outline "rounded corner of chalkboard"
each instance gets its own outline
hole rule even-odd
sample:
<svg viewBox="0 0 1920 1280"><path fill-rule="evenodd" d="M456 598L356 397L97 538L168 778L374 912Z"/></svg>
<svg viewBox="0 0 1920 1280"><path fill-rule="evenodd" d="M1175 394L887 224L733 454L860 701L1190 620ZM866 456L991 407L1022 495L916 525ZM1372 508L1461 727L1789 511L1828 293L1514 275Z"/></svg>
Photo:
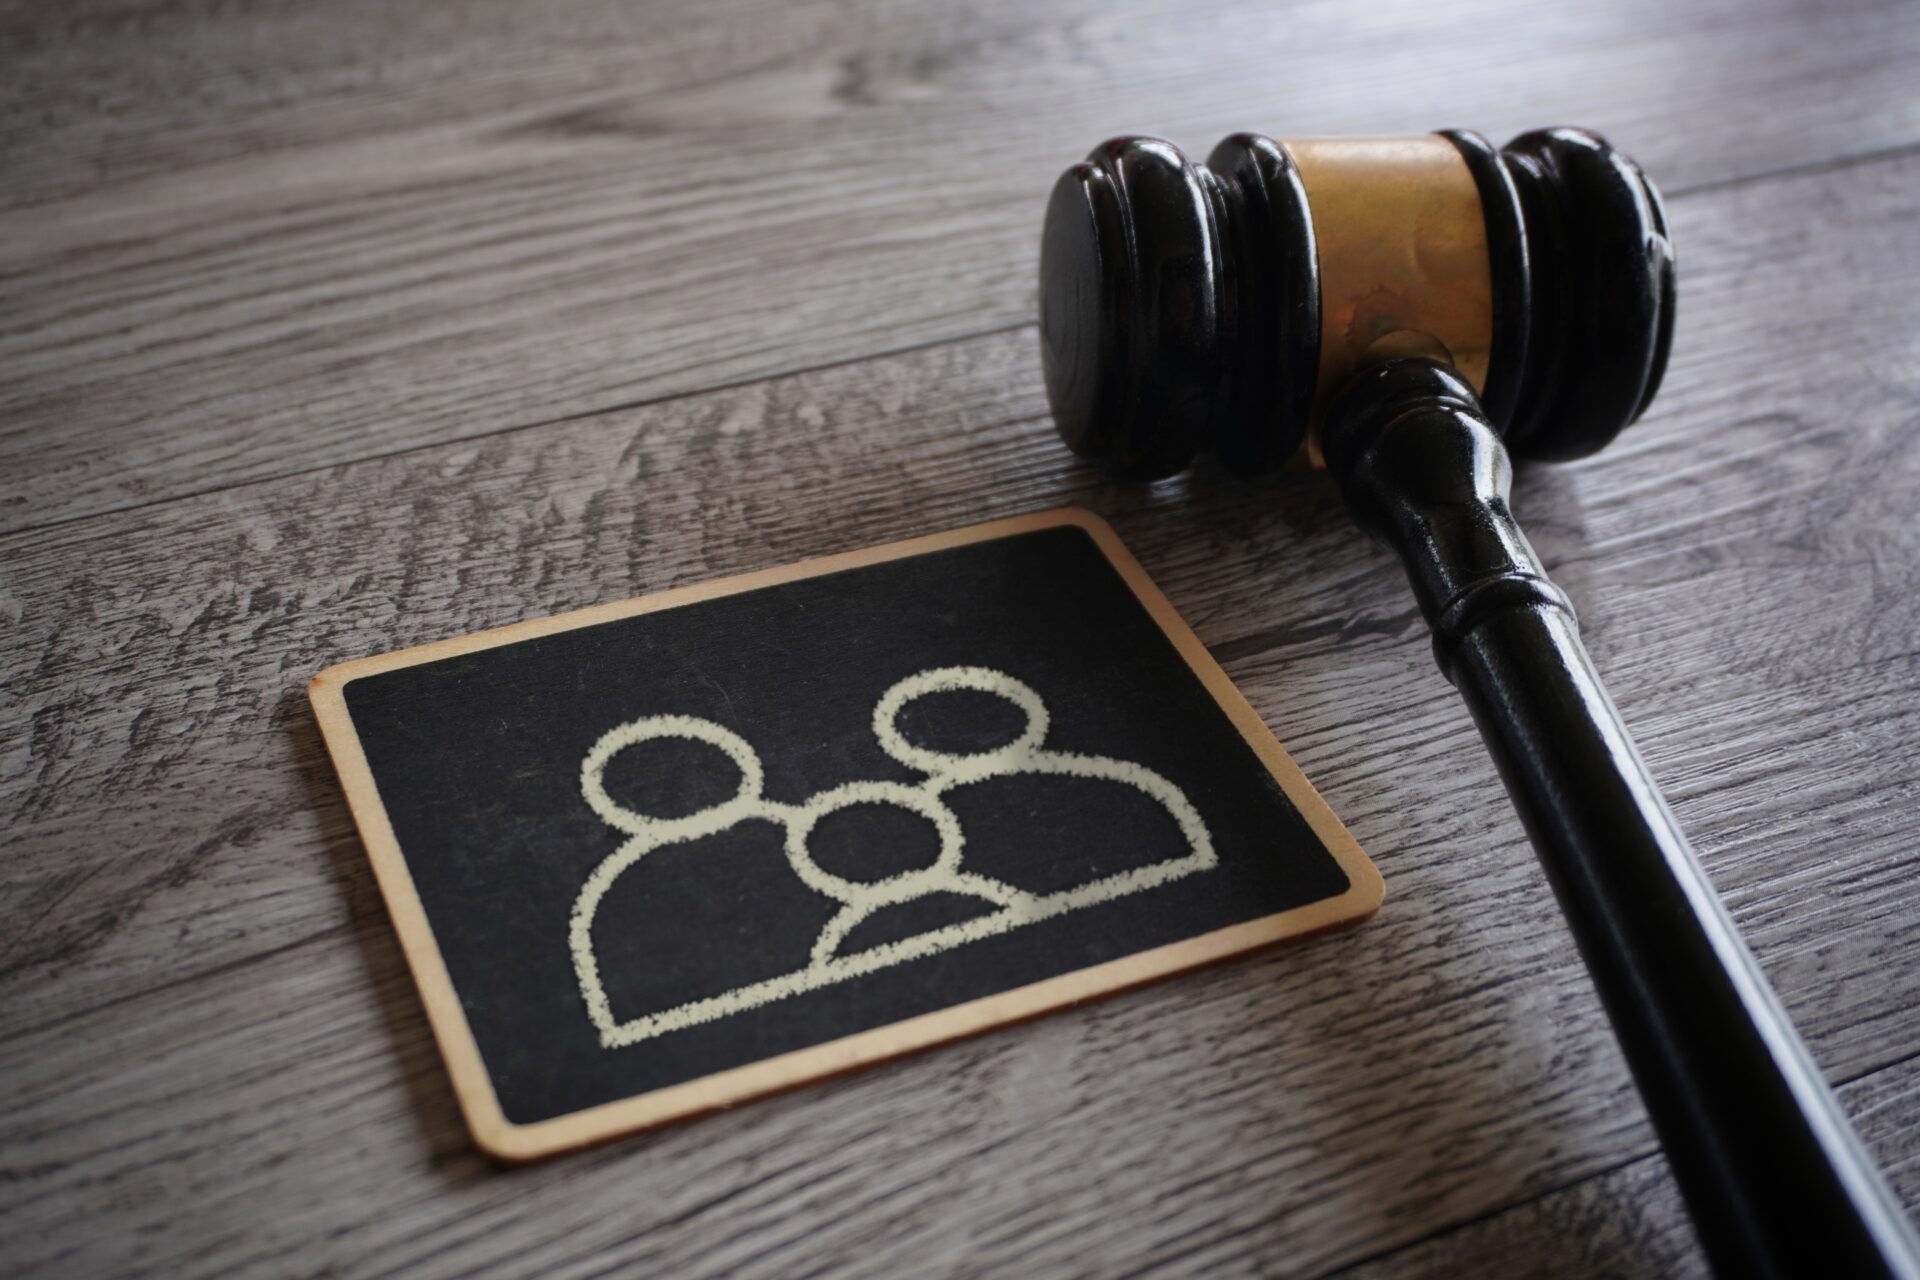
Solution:
<svg viewBox="0 0 1920 1280"><path fill-rule="evenodd" d="M1051 514L1058 524L1077 526L1096 536L1117 537L1117 533L1105 517L1085 507L1068 504L1054 509Z"/></svg>
<svg viewBox="0 0 1920 1280"><path fill-rule="evenodd" d="M560 1153L568 1148L567 1144L556 1142L544 1132L544 1126L519 1124L499 1115L484 1119L470 1117L469 1128L476 1147L495 1164L506 1167L515 1167L535 1162Z"/></svg>
<svg viewBox="0 0 1920 1280"><path fill-rule="evenodd" d="M1371 860L1364 857L1357 860L1358 864L1344 867L1350 885L1343 897L1350 912L1349 922L1359 924L1373 917L1382 907L1386 894L1385 880Z"/></svg>
<svg viewBox="0 0 1920 1280"><path fill-rule="evenodd" d="M351 663L337 663L324 669L313 676L307 684L307 695L310 703L317 708L344 699L346 686L354 677Z"/></svg>
<svg viewBox="0 0 1920 1280"><path fill-rule="evenodd" d="M349 686L362 679L399 665L390 660L396 655L386 655L381 657L363 658L334 663L317 673L309 680L307 688L310 703L317 708L337 704L344 710Z"/></svg>
<svg viewBox="0 0 1920 1280"><path fill-rule="evenodd" d="M1314 800L1324 815L1325 822L1315 821L1312 825L1323 849L1332 857L1345 881L1345 888L1323 902L1332 930L1361 925L1378 913L1386 899L1386 882L1376 863L1315 794Z"/></svg>

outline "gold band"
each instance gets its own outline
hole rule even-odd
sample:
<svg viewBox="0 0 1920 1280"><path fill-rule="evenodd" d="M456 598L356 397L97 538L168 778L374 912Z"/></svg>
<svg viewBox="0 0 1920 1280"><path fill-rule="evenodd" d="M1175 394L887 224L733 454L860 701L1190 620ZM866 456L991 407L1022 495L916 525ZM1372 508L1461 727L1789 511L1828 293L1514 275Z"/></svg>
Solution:
<svg viewBox="0 0 1920 1280"><path fill-rule="evenodd" d="M1491 281L1483 211L1474 178L1454 144L1437 135L1403 138L1308 139L1283 143L1300 171L1317 240L1321 289L1321 352L1308 450L1318 466L1318 423L1328 395L1361 366L1394 355L1426 355L1453 365L1477 390L1484 390L1492 339Z"/></svg>

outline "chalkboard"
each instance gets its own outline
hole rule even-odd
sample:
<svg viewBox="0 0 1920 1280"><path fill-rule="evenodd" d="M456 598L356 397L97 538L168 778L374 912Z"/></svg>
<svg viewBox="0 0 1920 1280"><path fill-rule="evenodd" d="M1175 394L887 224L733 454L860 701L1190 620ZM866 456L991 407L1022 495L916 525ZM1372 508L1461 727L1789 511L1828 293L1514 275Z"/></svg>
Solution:
<svg viewBox="0 0 1920 1280"><path fill-rule="evenodd" d="M310 695L477 1142L500 1159L530 1159L876 1061L1369 915L1382 897L1378 874L1103 521L1066 509L631 600L333 667L315 679Z"/></svg>

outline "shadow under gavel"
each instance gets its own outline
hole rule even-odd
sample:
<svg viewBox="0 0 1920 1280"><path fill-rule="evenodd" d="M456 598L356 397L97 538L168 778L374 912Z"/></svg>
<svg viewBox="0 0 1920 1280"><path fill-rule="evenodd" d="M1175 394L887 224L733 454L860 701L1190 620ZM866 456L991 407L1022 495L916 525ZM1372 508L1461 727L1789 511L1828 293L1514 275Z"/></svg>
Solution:
<svg viewBox="0 0 1920 1280"><path fill-rule="evenodd" d="M1920 1245L1711 887L1589 661L1569 599L1553 584L1508 510L1511 457L1566 460L1598 451L1648 406L1665 368L1674 314L1673 256L1659 196L1635 164L1592 133L1558 128L1523 135L1499 150L1475 134L1281 143L1248 133L1226 138L1202 167L1159 138L1115 138L1060 178L1047 210L1041 256L1041 331L1046 384L1059 432L1074 450L1138 478L1173 474L1206 450L1237 472L1258 472L1298 459L1326 465L1359 526L1397 552L1432 631L1438 665L1463 694L1532 840L1610 1017L1712 1264L1723 1276L1920 1276Z"/></svg>

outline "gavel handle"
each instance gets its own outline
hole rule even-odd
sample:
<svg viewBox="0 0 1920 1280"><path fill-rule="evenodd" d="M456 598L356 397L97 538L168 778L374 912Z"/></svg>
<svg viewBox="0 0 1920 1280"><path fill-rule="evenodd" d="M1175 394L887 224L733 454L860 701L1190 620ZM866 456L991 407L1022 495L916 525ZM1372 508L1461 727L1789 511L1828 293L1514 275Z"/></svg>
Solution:
<svg viewBox="0 0 1920 1280"><path fill-rule="evenodd" d="M1323 431L1323 449L1357 523L1398 552L1431 627L1440 667L1464 696L1520 814L1604 1003L1714 1269L1727 1277L1920 1277L1920 1244L1715 894L1590 663L1569 601L1551 581L1508 511L1511 461L1466 383L1430 361L1403 360L1363 373L1334 406Z"/></svg>

